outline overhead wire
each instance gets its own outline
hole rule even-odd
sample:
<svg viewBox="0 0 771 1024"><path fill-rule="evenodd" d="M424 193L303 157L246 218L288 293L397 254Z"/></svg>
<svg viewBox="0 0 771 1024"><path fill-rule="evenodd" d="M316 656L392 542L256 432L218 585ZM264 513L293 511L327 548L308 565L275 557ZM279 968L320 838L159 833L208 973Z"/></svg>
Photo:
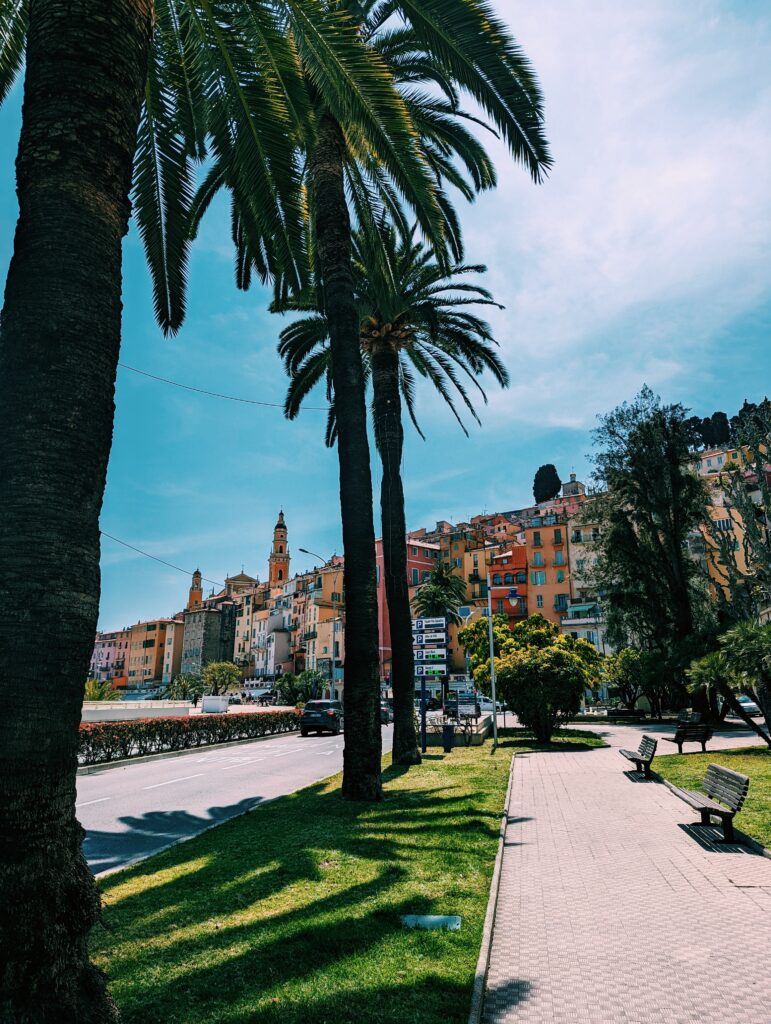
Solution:
<svg viewBox="0 0 771 1024"><path fill-rule="evenodd" d="M144 556L182 573L188 576L192 576L192 571L186 570L131 544L100 529L100 534L129 549ZM202 576L202 580L216 586L224 589L224 584Z"/></svg>
<svg viewBox="0 0 771 1024"><path fill-rule="evenodd" d="M189 385L153 374L119 361L118 366L156 381L165 383L189 391L204 395L241 403L283 410L285 406L281 403L273 403L215 392ZM302 408L317 411L328 411L328 407L317 407L303 404Z"/></svg>

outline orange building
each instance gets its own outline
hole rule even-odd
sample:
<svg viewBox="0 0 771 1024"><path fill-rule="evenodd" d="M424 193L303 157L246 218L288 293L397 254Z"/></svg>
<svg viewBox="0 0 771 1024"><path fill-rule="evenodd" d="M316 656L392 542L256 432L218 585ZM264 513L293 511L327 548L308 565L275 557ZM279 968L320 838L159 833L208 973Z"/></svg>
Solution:
<svg viewBox="0 0 771 1024"><path fill-rule="evenodd" d="M539 613L558 626L567 613L570 597L570 588L567 543L567 518L563 515L546 515L530 520L525 526L525 544L527 556L528 586L528 614Z"/></svg>

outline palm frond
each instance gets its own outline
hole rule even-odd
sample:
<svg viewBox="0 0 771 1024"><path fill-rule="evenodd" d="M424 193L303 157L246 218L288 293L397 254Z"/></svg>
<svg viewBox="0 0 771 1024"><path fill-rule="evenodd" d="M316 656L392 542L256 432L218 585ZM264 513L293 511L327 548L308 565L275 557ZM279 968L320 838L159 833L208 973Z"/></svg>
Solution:
<svg viewBox="0 0 771 1024"><path fill-rule="evenodd" d="M0 104L10 91L22 67L28 23L28 0L4 0L0 5Z"/></svg>

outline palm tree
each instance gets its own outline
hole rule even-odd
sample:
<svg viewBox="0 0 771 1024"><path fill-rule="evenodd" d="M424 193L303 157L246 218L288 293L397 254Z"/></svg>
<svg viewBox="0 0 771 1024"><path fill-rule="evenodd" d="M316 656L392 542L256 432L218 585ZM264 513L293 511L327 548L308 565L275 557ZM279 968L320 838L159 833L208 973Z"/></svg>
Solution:
<svg viewBox="0 0 771 1024"><path fill-rule="evenodd" d="M194 163L212 153L218 174L239 201L233 232L264 258L257 269L299 288L306 263L300 170L292 140L311 106L292 40L305 31L314 36L302 59L319 92L340 95L355 86L369 51L323 0L279 0L226 5L198 4L191 0L35 0L0 0L0 98L6 95L25 57L24 104L17 167L19 215L0 324L0 503L0 672L7 704L0 722L0 905L4 909L0 935L0 1017L40 1021L115 1019L115 1010L100 972L88 960L87 936L99 913L99 896L81 850L83 832L75 817L78 723L99 605L99 522L113 427L115 377L120 343L122 241L133 205L153 275L156 312L165 330L174 333L182 321Z"/></svg>
<svg viewBox="0 0 771 1024"><path fill-rule="evenodd" d="M430 577L418 590L414 599L414 607L418 617L445 617L450 624L460 625L462 621L457 611L466 599L466 586L461 578L453 574L449 565L439 563L432 571Z"/></svg>
<svg viewBox="0 0 771 1024"><path fill-rule="evenodd" d="M358 231L353 238L353 274L365 378L372 380L375 441L382 464L381 507L385 586L392 640L392 684L394 695L393 763L401 764L418 763L419 757L413 710L414 668L407 568L406 519L401 465L403 444L402 401L420 434L415 407L415 372L431 381L465 430L455 402L456 393L476 419L476 410L462 378L467 377L486 401L477 377L487 368L504 388L509 377L497 354L489 326L468 309L473 305L495 305L488 291L478 285L462 282L464 275L485 272L484 266L454 265L448 272L425 245L415 241L412 231L402 239L392 226L380 226L375 239L370 231ZM332 401L326 442L335 443L337 399L331 372L328 320L320 309L292 324L282 331L279 350L291 379L285 407L289 418L295 418L305 397L323 377ZM285 303L283 308L302 308L302 303Z"/></svg>

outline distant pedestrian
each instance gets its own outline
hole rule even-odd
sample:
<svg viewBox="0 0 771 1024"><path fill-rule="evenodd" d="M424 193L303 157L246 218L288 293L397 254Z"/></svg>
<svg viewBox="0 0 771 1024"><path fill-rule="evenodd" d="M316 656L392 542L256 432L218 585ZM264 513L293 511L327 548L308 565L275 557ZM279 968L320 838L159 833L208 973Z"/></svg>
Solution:
<svg viewBox="0 0 771 1024"><path fill-rule="evenodd" d="M193 705L196 709L199 698L199 695L196 693L194 696L193 701Z"/></svg>

